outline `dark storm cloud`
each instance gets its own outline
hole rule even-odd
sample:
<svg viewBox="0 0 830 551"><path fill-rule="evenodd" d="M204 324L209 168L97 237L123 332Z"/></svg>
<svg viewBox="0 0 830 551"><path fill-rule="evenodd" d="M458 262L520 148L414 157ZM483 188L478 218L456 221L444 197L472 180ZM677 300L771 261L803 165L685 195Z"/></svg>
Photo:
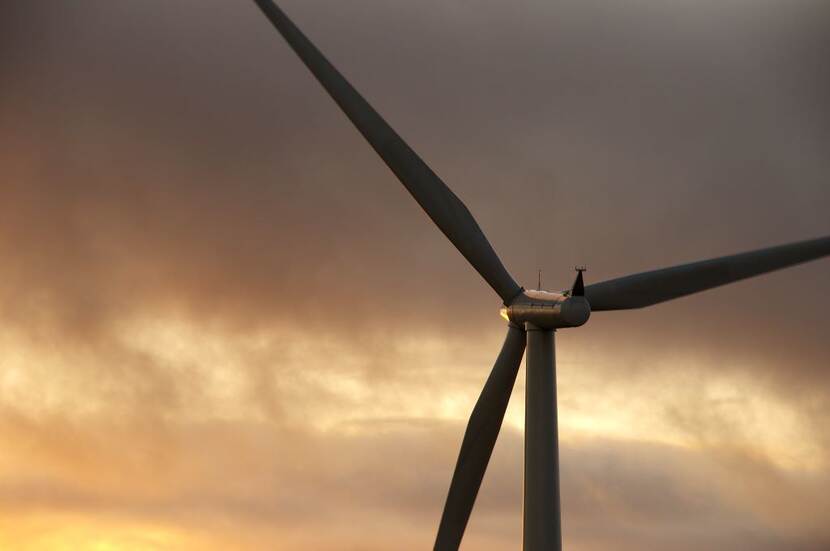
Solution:
<svg viewBox="0 0 830 551"><path fill-rule="evenodd" d="M739 4L727 4L723 23L707 10L639 4L624 10L597 3L538 6L505 11L489 3L407 6L364 4L345 12L322 3L285 6L466 200L515 274L526 281L538 265L551 286L568 285L567 265L587 259L599 277L827 232L826 106L817 80L808 78L814 63L814 12L796 4L783 30ZM32 7L17 25L39 26L44 31L12 51L17 72L2 104L16 134L6 137L12 155L28 154L42 175L35 181L12 182L10 192L42 185L57 210L73 204L89 228L135 254L181 271L193 266L193 277L169 278L199 297L208 294L258 310L274 310L284 297L334 288L359 305L376 292L397 309L411 311L410 302L396 297L399 292L418 293L444 319L450 297L485 300L484 288L419 211L251 6L168 4L113 5L94 1L80 13L75 6ZM31 207L29 218L51 223L39 203L10 196L17 209ZM827 272L815 266L803 274L813 292ZM493 308L489 303L471 308L470 321ZM72 189L52 197L58 182Z"/></svg>

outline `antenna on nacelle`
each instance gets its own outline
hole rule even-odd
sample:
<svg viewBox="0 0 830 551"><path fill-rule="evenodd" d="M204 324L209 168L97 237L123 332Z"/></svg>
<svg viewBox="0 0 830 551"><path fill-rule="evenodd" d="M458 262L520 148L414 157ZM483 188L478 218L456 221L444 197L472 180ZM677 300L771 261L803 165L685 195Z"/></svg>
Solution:
<svg viewBox="0 0 830 551"><path fill-rule="evenodd" d="M541 275L542 271L540 268L538 271L538 277L537 290L541 290Z"/></svg>
<svg viewBox="0 0 830 551"><path fill-rule="evenodd" d="M571 290L571 296L584 296L584 289L583 272L588 270L585 265L576 265L575 269L578 273Z"/></svg>

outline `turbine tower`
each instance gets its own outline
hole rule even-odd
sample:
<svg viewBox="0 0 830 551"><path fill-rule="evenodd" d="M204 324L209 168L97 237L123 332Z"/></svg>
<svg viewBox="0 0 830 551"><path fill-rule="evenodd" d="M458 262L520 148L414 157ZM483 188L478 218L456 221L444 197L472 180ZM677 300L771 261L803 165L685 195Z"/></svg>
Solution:
<svg viewBox="0 0 830 551"><path fill-rule="evenodd" d="M458 550L501 425L520 364L527 347L526 381L523 534L523 551L549 551L562 549L554 334L557 329L579 327L587 322L592 312L640 308L829 255L830 236L626 276L585 286L583 280L583 269L579 269L572 287L559 293L524 289L508 273L466 206L403 140L271 0L254 0L271 23L436 225L502 299L501 315L508 321L507 337L469 419L433 548L437 551Z"/></svg>

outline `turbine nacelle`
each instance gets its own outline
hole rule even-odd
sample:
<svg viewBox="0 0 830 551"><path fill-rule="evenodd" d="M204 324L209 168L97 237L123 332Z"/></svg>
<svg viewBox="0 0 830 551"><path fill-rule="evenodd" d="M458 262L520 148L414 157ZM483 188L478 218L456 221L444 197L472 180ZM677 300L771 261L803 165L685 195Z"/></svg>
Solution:
<svg viewBox="0 0 830 551"><path fill-rule="evenodd" d="M590 305L584 296L572 296L570 291L560 293L537 290L523 290L521 294L500 310L500 315L505 319L522 327L527 323L543 329L555 329L582 326L588 321L591 311Z"/></svg>

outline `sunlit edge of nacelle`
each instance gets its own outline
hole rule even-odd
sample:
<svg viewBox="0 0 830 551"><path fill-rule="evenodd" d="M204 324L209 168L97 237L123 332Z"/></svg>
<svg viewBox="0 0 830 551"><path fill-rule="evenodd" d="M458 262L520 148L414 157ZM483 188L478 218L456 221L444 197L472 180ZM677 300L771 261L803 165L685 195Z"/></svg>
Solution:
<svg viewBox="0 0 830 551"><path fill-rule="evenodd" d="M590 305L584 297L578 296L574 297L564 293L554 293L536 290L525 290L508 305L500 308L500 316L504 319L522 326L528 323L543 329L555 329L581 326L587 322L591 313Z"/></svg>

